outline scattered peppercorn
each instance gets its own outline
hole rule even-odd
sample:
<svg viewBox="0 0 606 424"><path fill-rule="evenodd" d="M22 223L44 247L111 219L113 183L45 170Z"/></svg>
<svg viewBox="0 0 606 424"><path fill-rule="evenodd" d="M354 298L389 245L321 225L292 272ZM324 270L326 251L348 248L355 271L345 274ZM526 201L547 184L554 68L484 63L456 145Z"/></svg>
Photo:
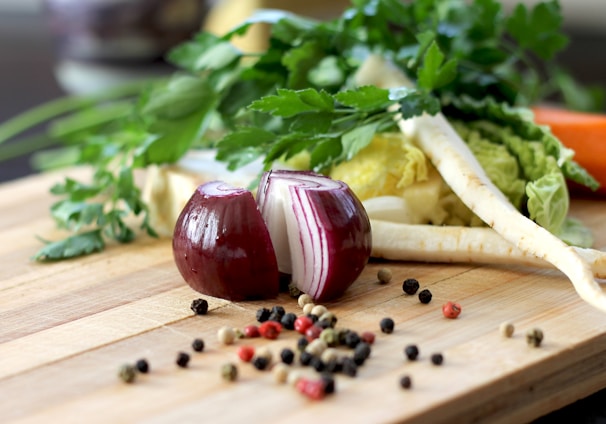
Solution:
<svg viewBox="0 0 606 424"><path fill-rule="evenodd" d="M325 367L325 372L328 373L334 373L341 372L342 370L342 362L339 358L335 357L327 361L325 361L326 366Z"/></svg>
<svg viewBox="0 0 606 424"><path fill-rule="evenodd" d="M419 293L418 297L420 302L424 304L429 304L432 299L432 294L430 290L429 289L425 289L420 292Z"/></svg>
<svg viewBox="0 0 606 424"><path fill-rule="evenodd" d="M314 380L307 378L301 378L297 381L295 386L299 392L305 395L311 399L318 400L322 399L326 394L324 389L325 385L322 380Z"/></svg>
<svg viewBox="0 0 606 424"><path fill-rule="evenodd" d="M309 343L309 342L305 336L301 337L297 340L297 349L300 351L306 350L305 349Z"/></svg>
<svg viewBox="0 0 606 424"><path fill-rule="evenodd" d="M267 339L273 340L277 339L280 333L281 333L282 327L280 323L272 320L267 321L262 323L259 327L259 332L261 336Z"/></svg>
<svg viewBox="0 0 606 424"><path fill-rule="evenodd" d="M315 304L311 302L310 303L306 303L302 308L303 312L304 315L308 315L311 314L311 310L315 307Z"/></svg>
<svg viewBox="0 0 606 424"><path fill-rule="evenodd" d="M265 357L263 356L256 356L252 361L253 366L258 370L265 370L268 366L270 361Z"/></svg>
<svg viewBox="0 0 606 424"><path fill-rule="evenodd" d="M412 381L410 376L404 375L406 376L402 376L399 381L400 387L404 389L410 389L412 386Z"/></svg>
<svg viewBox="0 0 606 424"><path fill-rule="evenodd" d="M334 347L334 346L338 345L339 340L338 339L338 335L334 328L328 327L330 328L325 328L320 334L319 338L324 341L327 345L328 346Z"/></svg>
<svg viewBox="0 0 606 424"><path fill-rule="evenodd" d="M383 333L387 334L391 334L394 330L395 324L392 318L386 317L387 318L383 318L380 322L380 328Z"/></svg>
<svg viewBox="0 0 606 424"><path fill-rule="evenodd" d="M386 268L381 268L377 273L377 277L380 284L386 284L390 282L392 278L392 273L390 269Z"/></svg>
<svg viewBox="0 0 606 424"><path fill-rule="evenodd" d="M437 365L442 365L444 359L442 354L440 353L436 353L432 354L430 359L431 359L432 364Z"/></svg>
<svg viewBox="0 0 606 424"><path fill-rule="evenodd" d="M307 304L309 303L313 303L313 300L311 296L307 294L301 294L298 298L297 303L298 301L298 305L302 308Z"/></svg>
<svg viewBox="0 0 606 424"><path fill-rule="evenodd" d="M500 328L500 333L505 337L509 338L513 336L515 329L514 325L512 323L508 322L504 322L500 325L499 330Z"/></svg>
<svg viewBox="0 0 606 424"><path fill-rule="evenodd" d="M346 346L353 349L354 348L360 343L361 339L358 333L350 330L345 334L344 343Z"/></svg>
<svg viewBox="0 0 606 424"><path fill-rule="evenodd" d="M232 363L227 363L222 365L221 369L221 373L222 377L224 380L232 382L236 380L238 376L238 369L236 365Z"/></svg>
<svg viewBox="0 0 606 424"><path fill-rule="evenodd" d="M544 336L542 330L541 330L537 328L534 328L527 331L526 335L526 339L529 346L535 347L539 347L541 345Z"/></svg>
<svg viewBox="0 0 606 424"><path fill-rule="evenodd" d="M199 298L192 301L191 306L192 311L197 315L206 315L208 311L208 306L209 308L208 302L204 299Z"/></svg>
<svg viewBox="0 0 606 424"><path fill-rule="evenodd" d="M133 383L136 379L136 375L137 371L135 367L133 365L129 364L123 364L119 369L118 375L120 379L126 383Z"/></svg>
<svg viewBox="0 0 606 424"><path fill-rule="evenodd" d="M280 354L281 360L284 364L290 365L292 364L294 360L295 354L293 350L289 348L283 348Z"/></svg>
<svg viewBox="0 0 606 424"><path fill-rule="evenodd" d="M301 334L305 334L305 333L309 327L313 325L313 323L312 319L305 315L303 315L296 318L294 325L294 329Z"/></svg>
<svg viewBox="0 0 606 424"><path fill-rule="evenodd" d="M270 315L271 315L271 311L267 308L259 308L256 313L256 317L257 321L261 323L266 321L268 320Z"/></svg>
<svg viewBox="0 0 606 424"><path fill-rule="evenodd" d="M417 359L419 354L418 346L414 345L409 345L405 347L404 351L405 355L409 360L413 361Z"/></svg>
<svg viewBox="0 0 606 424"><path fill-rule="evenodd" d="M315 315L319 317L328 312L327 308L325 306L321 305L316 305L311 309L310 314Z"/></svg>
<svg viewBox="0 0 606 424"><path fill-rule="evenodd" d="M135 366L138 372L145 374L149 372L149 364L147 360L143 358L136 361Z"/></svg>
<svg viewBox="0 0 606 424"><path fill-rule="evenodd" d="M375 339L375 335L373 332L367 331L363 331L360 336L362 341L364 342L372 345L374 343Z"/></svg>
<svg viewBox="0 0 606 424"><path fill-rule="evenodd" d="M297 317L296 314L295 314L291 312L287 312L289 313L285 313L283 317L281 318L280 322L285 329L290 330L294 330L294 324Z"/></svg>
<svg viewBox="0 0 606 424"><path fill-rule="evenodd" d="M259 327L255 325L248 325L246 326L245 326L243 331L244 337L249 338L255 338L260 337Z"/></svg>
<svg viewBox="0 0 606 424"><path fill-rule="evenodd" d="M320 357L314 355L311 360L309 365L317 372L321 372L325 370L325 364Z"/></svg>
<svg viewBox="0 0 606 424"><path fill-rule="evenodd" d="M320 356L327 348L327 344L322 340L318 338L310 342L304 350L308 352L315 356Z"/></svg>
<svg viewBox="0 0 606 424"><path fill-rule="evenodd" d="M273 307L272 306L268 320L272 320L275 321L280 322L282 318L285 314L286 313L284 307L277 305Z"/></svg>
<svg viewBox="0 0 606 424"><path fill-rule="evenodd" d="M306 366L310 365L311 361L312 360L314 355L311 353L305 350L303 351L302 351L299 357L300 364L304 366Z"/></svg>
<svg viewBox="0 0 606 424"><path fill-rule="evenodd" d="M310 342L318 338L323 331L323 328L320 327L316 325L312 325L305 331L305 335L308 340Z"/></svg>
<svg viewBox="0 0 606 424"><path fill-rule="evenodd" d="M177 356L176 363L179 367L184 368L188 366L190 359L190 355L184 352L179 352Z"/></svg>
<svg viewBox="0 0 606 424"><path fill-rule="evenodd" d="M337 322L337 318L335 314L329 311L326 312L320 316L319 321L322 322L328 322L329 326L334 328Z"/></svg>
<svg viewBox="0 0 606 424"><path fill-rule="evenodd" d="M290 281L288 285L288 289L289 295L293 298L298 298L302 293L300 289L298 288L294 282Z"/></svg>
<svg viewBox="0 0 606 424"><path fill-rule="evenodd" d="M460 314L462 310L460 304L449 301L445 303L444 303L442 307L442 312L444 316L445 317L451 319L456 319Z"/></svg>
<svg viewBox="0 0 606 424"><path fill-rule="evenodd" d="M204 349L205 345L204 341L200 338L195 338L192 342L192 349L197 352L202 352Z"/></svg>
<svg viewBox="0 0 606 424"><path fill-rule="evenodd" d="M233 328L225 326L219 329L217 333L218 339L222 344L228 345L232 344L235 340L236 338L236 334Z"/></svg>
<svg viewBox="0 0 606 424"><path fill-rule="evenodd" d="M245 346L239 346L237 350L237 354L240 359L244 362L249 362L253 359L255 352L255 350L253 346L247 345L243 345Z"/></svg>
<svg viewBox="0 0 606 424"><path fill-rule="evenodd" d="M341 372L346 375L350 377L354 377L357 375L357 371L358 367L354 361L353 358L349 357L344 357L342 360L341 368Z"/></svg>
<svg viewBox="0 0 606 424"><path fill-rule="evenodd" d="M414 295L418 290L420 286L418 280L417 280L413 278L409 278L405 280L404 279L402 286L403 292L409 295Z"/></svg>
<svg viewBox="0 0 606 424"><path fill-rule="evenodd" d="M366 360L371 354L371 350L370 345L364 342L360 342L354 349L353 358L354 362L359 366L363 365Z"/></svg>
<svg viewBox="0 0 606 424"><path fill-rule="evenodd" d="M327 394L331 394L335 392L336 388L335 380L333 376L329 373L323 372L321 375L321 379L324 385L324 393Z"/></svg>

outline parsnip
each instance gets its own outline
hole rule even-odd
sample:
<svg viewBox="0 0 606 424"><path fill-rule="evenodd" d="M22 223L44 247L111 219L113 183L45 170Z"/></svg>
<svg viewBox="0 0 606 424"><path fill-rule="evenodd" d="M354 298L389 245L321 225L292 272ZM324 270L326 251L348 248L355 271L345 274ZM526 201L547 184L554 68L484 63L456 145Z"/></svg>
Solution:
<svg viewBox="0 0 606 424"><path fill-rule="evenodd" d="M453 191L474 213L525 256L535 257L551 263L568 277L581 298L596 308L606 312L606 294L595 280L591 266L573 247L567 245L549 232L521 214L492 183L472 153L443 115L439 113L435 116L425 115L407 120L399 119L398 123L402 131L413 137ZM410 85L407 77L392 66L383 58L374 56L363 66L359 74L358 82L391 88Z"/></svg>
<svg viewBox="0 0 606 424"><path fill-rule="evenodd" d="M371 225L373 237L372 257L398 261L409 261L447 263L515 264L544 268L554 266L527 251L521 250L510 243L492 229L487 227L471 227L449 226L423 225L392 222L371 218ZM606 279L606 253L595 249L573 248L591 267L595 276L602 279Z"/></svg>

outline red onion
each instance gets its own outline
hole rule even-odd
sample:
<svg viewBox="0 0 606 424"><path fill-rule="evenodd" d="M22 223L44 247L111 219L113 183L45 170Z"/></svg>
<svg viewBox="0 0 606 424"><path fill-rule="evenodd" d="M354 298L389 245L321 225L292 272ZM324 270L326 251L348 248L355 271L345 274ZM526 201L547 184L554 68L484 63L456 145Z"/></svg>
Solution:
<svg viewBox="0 0 606 424"><path fill-rule="evenodd" d="M279 291L279 273L289 274L297 287L318 301L330 300L341 296L361 273L371 254L371 232L369 219L362 204L346 184L312 172L278 170L264 173L260 182L256 204L251 192L217 181L201 185L192 196L177 220L173 240L173 251L176 264L185 281L194 289L208 295L234 300L275 297Z"/></svg>
<svg viewBox="0 0 606 424"><path fill-rule="evenodd" d="M348 186L344 183L316 173L284 170L266 172L261 178L257 199L260 211L267 224L277 257L277 261L280 272L291 274L293 283L301 290L316 300L323 301L336 298L343 294L361 273L370 256L371 246L371 231L369 219L362 204Z"/></svg>
<svg viewBox="0 0 606 424"><path fill-rule="evenodd" d="M256 299L276 297L279 291L279 276L274 252L268 231L256 205L252 192L218 181L203 184L197 188L179 216L175 227L173 239L173 255L178 269L185 280L193 289L208 295L236 301L248 299Z"/></svg>

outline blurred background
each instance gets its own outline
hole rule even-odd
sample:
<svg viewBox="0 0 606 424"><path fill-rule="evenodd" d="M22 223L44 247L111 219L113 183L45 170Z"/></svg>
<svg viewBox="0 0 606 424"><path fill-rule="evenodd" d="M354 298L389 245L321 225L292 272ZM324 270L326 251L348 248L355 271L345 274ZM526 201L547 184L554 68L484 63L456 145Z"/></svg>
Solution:
<svg viewBox="0 0 606 424"><path fill-rule="evenodd" d="M111 86L117 82L170 72L169 68L161 59L164 52L174 44L187 38L205 22L209 29L221 32L244 19L257 7L287 8L310 16L328 18L340 13L343 7L349 4L349 0L0 0L0 122L42 103L70 93L85 93ZM565 28L572 41L569 47L559 59L580 81L606 86L606 0L560 0L565 19ZM27 156L0 164L0 182L14 179L33 173ZM511 8L518 0L502 0L505 8ZM536 0L524 0L531 5ZM249 39L242 43L255 43Z"/></svg>
<svg viewBox="0 0 606 424"><path fill-rule="evenodd" d="M161 58L165 50L197 30L205 19L210 28L222 32L248 15L257 7L271 7L286 8L315 17L329 17L339 13L348 0L62 0L0 0L0 122L42 103L70 93L81 93L109 86L117 82L171 71ZM606 0L560 0L565 18L565 30L572 40L569 48L559 59L577 78L586 83L606 86ZM597 394L538 420L537 423L564 422L587 423L606 422L606 391ZM33 173L27 156L0 164L0 182L12 180ZM518 0L503 0L504 7L511 8ZM214 6L211 15L206 16L206 6ZM532 5L538 1L525 0Z"/></svg>

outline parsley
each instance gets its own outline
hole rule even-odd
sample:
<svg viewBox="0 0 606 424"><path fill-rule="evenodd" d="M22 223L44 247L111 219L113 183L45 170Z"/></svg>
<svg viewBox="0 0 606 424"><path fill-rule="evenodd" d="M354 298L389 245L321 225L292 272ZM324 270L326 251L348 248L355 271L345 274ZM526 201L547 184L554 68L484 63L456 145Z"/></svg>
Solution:
<svg viewBox="0 0 606 424"><path fill-rule="evenodd" d="M553 60L569 41L561 31L562 18L558 1L552 0L531 7L520 4L507 16L497 0L417 0L409 3L398 0L352 0L351 5L338 19L322 22L277 10L261 10L223 36L201 32L171 51L166 58L176 67L174 76L139 89L137 97L124 100L122 95L52 104L0 127L0 143L31 125L63 115L48 131L52 139L64 143L63 155L53 153L53 164L91 166L92 180L86 183L68 179L50 190L61 199L50 208L57 225L74 233L63 241L49 242L35 257L39 260L57 260L103 250L107 238L122 243L131 242L140 231L154 236L134 173L151 165L177 162L190 148L217 147L217 157L234 170L262 156L266 169L277 159L287 159L305 151L309 156L311 169L322 171L339 162L350 159L369 143L375 133L393 129L395 112L407 117L439 112L476 119L489 112L489 119L515 121L507 111L510 106L527 106L544 99L563 100L570 106L587 110L601 108L602 92L583 88ZM354 87L354 75L369 54L378 54L389 60L409 77L415 86L386 90L371 86ZM233 46L230 39L244 34L257 22L272 26L267 49L246 54ZM585 183L590 182L581 168L570 166L569 175ZM527 131L537 131L526 124L519 127ZM135 216L139 230L131 228Z"/></svg>

